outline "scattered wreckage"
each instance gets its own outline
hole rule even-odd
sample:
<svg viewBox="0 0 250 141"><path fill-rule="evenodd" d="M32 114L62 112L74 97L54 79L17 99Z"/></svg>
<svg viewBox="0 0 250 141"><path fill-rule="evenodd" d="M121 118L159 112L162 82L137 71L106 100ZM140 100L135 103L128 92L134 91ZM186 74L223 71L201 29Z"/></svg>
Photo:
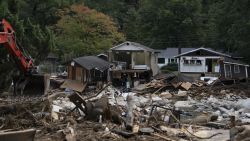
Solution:
<svg viewBox="0 0 250 141"><path fill-rule="evenodd" d="M181 82L171 74L170 76L157 78L146 84L140 84L135 88L125 91L121 88L116 88L110 84L107 84L100 89L87 92L81 92L88 86L75 84L70 81L66 81L59 89L50 89L44 97L30 96L17 97L2 96L0 108L1 121L0 140L12 141L17 139L21 141L34 140L42 141L49 140L65 140L70 141L94 139L99 140L179 140L248 140L247 134L250 132L250 98L248 98L249 89L247 84L232 85L232 86L215 85L218 81L214 79L214 83L199 81L193 83L187 82Z"/></svg>

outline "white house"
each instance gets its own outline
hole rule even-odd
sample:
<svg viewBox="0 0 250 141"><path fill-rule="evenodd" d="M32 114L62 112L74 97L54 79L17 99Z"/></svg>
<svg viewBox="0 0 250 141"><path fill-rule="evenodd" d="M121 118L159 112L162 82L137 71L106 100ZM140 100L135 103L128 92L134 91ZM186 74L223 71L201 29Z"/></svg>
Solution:
<svg viewBox="0 0 250 141"><path fill-rule="evenodd" d="M211 49L201 47L178 55L174 57L179 58L179 72L189 74L200 74L217 76L219 77L229 79L227 78L234 79L244 79L248 78L248 69L249 65L242 62L228 54L226 54L219 52L215 51Z"/></svg>
<svg viewBox="0 0 250 141"><path fill-rule="evenodd" d="M180 53L179 52L179 48L167 48L164 50L156 50L159 52L158 57L158 65L160 68L167 65L171 63L179 63L179 62L178 58L175 58L175 56L176 56L181 53L187 52L196 49L194 48L180 48Z"/></svg>

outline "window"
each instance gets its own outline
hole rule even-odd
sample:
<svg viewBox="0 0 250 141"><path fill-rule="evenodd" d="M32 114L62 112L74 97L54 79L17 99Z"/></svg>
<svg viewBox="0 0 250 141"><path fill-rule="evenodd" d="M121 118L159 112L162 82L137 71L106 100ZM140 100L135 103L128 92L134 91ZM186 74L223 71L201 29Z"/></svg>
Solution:
<svg viewBox="0 0 250 141"><path fill-rule="evenodd" d="M189 64L189 60L184 60L184 64Z"/></svg>
<svg viewBox="0 0 250 141"><path fill-rule="evenodd" d="M195 60L190 60L190 64L195 64Z"/></svg>
<svg viewBox="0 0 250 141"><path fill-rule="evenodd" d="M165 58L158 58L158 64L165 64Z"/></svg>
<svg viewBox="0 0 250 141"><path fill-rule="evenodd" d="M239 65L234 65L234 73L240 73L240 69Z"/></svg>
<svg viewBox="0 0 250 141"><path fill-rule="evenodd" d="M198 65L202 65L202 61L201 60L197 60L194 59L190 60L184 60L184 65L194 65L194 66Z"/></svg>
<svg viewBox="0 0 250 141"><path fill-rule="evenodd" d="M201 60L196 60L196 64L198 65L202 65Z"/></svg>

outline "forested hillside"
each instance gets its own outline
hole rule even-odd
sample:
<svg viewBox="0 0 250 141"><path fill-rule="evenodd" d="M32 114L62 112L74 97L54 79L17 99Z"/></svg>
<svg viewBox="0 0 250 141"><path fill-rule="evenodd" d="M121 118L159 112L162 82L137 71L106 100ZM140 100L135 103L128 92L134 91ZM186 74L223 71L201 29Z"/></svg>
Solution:
<svg viewBox="0 0 250 141"><path fill-rule="evenodd" d="M250 0L239 1L231 0L135 0L40 0L0 0L0 17L5 18L11 23L15 30L18 41L31 55L38 63L43 60L51 52L58 54L62 60L82 55L87 55L100 53L121 42L127 40L141 43L156 49L170 47L200 47L202 46L236 53L240 56L243 56L246 61L250 61L249 51L250 39ZM10 58L6 56L8 54L5 48L0 47L0 74L6 75L3 72L14 69L15 65L9 63Z"/></svg>
<svg viewBox="0 0 250 141"><path fill-rule="evenodd" d="M105 0L107 1L99 0L85 0L85 4L90 7L109 15L119 24L119 28L126 36L127 40L136 41L154 48L179 47L201 47L201 46L223 50L229 52L237 52L237 54L243 56L248 61L250 61L248 53L250 50L249 46L250 44L250 13L249 9L250 5L250 0L239 1L231 0L166 0Z"/></svg>
<svg viewBox="0 0 250 141"><path fill-rule="evenodd" d="M20 43L38 59L43 59L47 52L52 51L62 54L71 52L75 55L91 54L96 52L100 52L124 40L128 40L142 43L154 48L179 47L198 47L202 46L214 48L219 48L231 52L237 51L249 60L246 50L248 49L249 42L250 22L250 14L249 10L250 4L249 0L242 1L226 0L228 1L214 0L115 0L46 0L42 1L36 0L3 0L0 4L0 12L1 16L9 20L14 27Z"/></svg>

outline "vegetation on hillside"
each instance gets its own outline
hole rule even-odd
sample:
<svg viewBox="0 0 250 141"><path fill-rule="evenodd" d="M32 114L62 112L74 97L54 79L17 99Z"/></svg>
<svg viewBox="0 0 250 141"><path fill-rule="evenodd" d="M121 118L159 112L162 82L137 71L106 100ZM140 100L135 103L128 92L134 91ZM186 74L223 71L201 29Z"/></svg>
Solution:
<svg viewBox="0 0 250 141"><path fill-rule="evenodd" d="M148 46L152 48L161 49L168 47L207 47L235 53L239 56L243 56L246 62L250 62L250 58L249 54L250 48L250 13L249 9L250 5L250 0L239 1L231 0L221 1L223 0L124 0L28 0L2 0L0 3L0 17L5 18L11 23L15 30L18 41L35 60L38 63L46 58L49 52L53 52L58 54L62 60L68 59L82 55L91 55L106 51L109 48L125 40L137 42ZM15 65L9 63L10 58L6 49L1 46L0 51L0 74L6 76L6 72L12 72ZM0 85L5 85L4 79Z"/></svg>

